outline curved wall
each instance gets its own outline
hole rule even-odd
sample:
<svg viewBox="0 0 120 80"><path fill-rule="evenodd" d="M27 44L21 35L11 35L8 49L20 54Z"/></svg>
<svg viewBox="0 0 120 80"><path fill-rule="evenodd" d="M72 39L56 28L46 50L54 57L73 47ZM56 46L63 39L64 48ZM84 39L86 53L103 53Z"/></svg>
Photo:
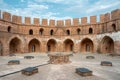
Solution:
<svg viewBox="0 0 120 80"><path fill-rule="evenodd" d="M24 19L24 23L22 23L22 18L21 16L11 15L10 13L6 12L2 12L2 15L0 15L0 44L3 46L0 46L0 55L7 55L14 52L15 53L37 52L41 53L46 52L72 52L70 51L77 53L91 52L93 53L97 52L106 53L119 53L120 49L120 36L119 38L120 32L120 9L116 9L110 13L108 13L100 15L100 22L97 22L96 20L96 16L90 16L90 23L87 22L87 17L79 18L74 18L73 20L69 19L65 20L49 20L49 23L47 19L42 19L41 24L39 18L34 18L33 24L31 24L31 18L29 17L25 17ZM110 51L106 48L109 41L108 39L105 39L106 44L105 45L104 42L103 38L106 36L107 36L113 40L113 44L108 44L113 46L110 48L115 48L111 51ZM104 49L101 49L101 46L100 44L103 44L102 46L104 46ZM18 49L14 48L15 46L19 48ZM35 40L37 41L32 41L31 43L31 40ZM14 40L16 43L15 45ZM15 41L17 40L19 40L19 41ZM36 44L39 43L39 45ZM85 46L84 47L84 48L81 47ZM49 42L49 46L48 44Z"/></svg>

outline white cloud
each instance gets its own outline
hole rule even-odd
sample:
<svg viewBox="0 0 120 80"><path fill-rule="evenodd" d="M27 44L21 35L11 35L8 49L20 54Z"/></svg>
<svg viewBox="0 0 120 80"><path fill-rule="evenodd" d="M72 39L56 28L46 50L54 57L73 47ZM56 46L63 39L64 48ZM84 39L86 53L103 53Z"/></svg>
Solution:
<svg viewBox="0 0 120 80"><path fill-rule="evenodd" d="M114 9L119 8L120 8L119 5L120 5L120 1L118 0L114 1L116 0L105 1L107 0L100 0L96 1L90 0L75 0L77 1L73 2L75 4L67 8L65 8L65 12L66 11L79 14L83 16L86 15L84 16L92 15L96 13L96 15L100 14L102 14L98 12L103 12L104 10L104 14L106 10L107 12ZM93 1L92 3L90 2Z"/></svg>
<svg viewBox="0 0 120 80"><path fill-rule="evenodd" d="M48 5L41 5L35 4L32 4L28 5L28 8L34 9L45 10L43 9L48 9Z"/></svg>
<svg viewBox="0 0 120 80"><path fill-rule="evenodd" d="M21 2L24 2L24 0L21 0Z"/></svg>
<svg viewBox="0 0 120 80"><path fill-rule="evenodd" d="M101 1L98 2L88 9L86 12L89 13L97 12L98 11L107 9L112 8L115 6L120 5L120 2L115 2L111 4L112 3L104 3Z"/></svg>
<svg viewBox="0 0 120 80"><path fill-rule="evenodd" d="M61 3L65 1L66 0L34 0L37 2L46 2L57 3Z"/></svg>
<svg viewBox="0 0 120 80"><path fill-rule="evenodd" d="M118 8L119 4L120 6L120 1L118 0L114 1L116 0L105 1L107 0L100 0L96 1L90 0L27 0L26 3L23 4L27 5L23 7L25 8L19 8L21 7L17 8L12 6L9 7L10 3L9 5L4 2L4 0L0 0L0 9L4 10L16 15L25 16L36 17L52 19L65 19L69 18L74 17L73 14L75 13L78 17L89 16L95 14L102 14L99 12L105 13L101 11L105 10L106 11L111 10L115 8ZM56 6L50 3L55 3L53 4L60 3L56 5L58 6ZM25 0L20 0L21 2L25 2ZM61 6L62 3L65 6ZM94 1L91 3L89 2Z"/></svg>

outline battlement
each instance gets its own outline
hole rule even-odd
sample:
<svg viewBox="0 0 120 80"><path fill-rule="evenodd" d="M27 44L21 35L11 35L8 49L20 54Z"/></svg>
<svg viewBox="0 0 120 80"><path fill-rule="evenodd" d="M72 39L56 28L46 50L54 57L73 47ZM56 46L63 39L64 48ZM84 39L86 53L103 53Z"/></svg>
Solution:
<svg viewBox="0 0 120 80"><path fill-rule="evenodd" d="M120 17L120 9L115 9L117 10L114 10L110 13L102 14L100 15L100 19L98 23L97 20L97 16L90 16L90 20L89 24L88 21L87 17L78 18L74 18L71 20L72 19L61 20L57 20L49 19L51 20L46 19L42 19L40 24L40 19L38 18L34 18L33 21L31 21L31 18L30 17L26 17L25 16L24 21L21 20L23 20L21 16L13 15L11 13L5 12L1 12L0 10L0 19L6 21L18 24L32 25L36 25L47 26L53 26L51 27L57 26L55 27L59 26L57 27L68 26L76 26L80 25L93 24L102 23L107 22L111 20L119 19ZM31 23L32 22L33 22L33 24Z"/></svg>

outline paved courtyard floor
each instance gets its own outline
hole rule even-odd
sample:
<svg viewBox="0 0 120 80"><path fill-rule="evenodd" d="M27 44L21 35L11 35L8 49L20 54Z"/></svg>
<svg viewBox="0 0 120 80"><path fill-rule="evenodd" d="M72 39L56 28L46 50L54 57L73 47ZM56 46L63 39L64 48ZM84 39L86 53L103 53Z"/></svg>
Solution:
<svg viewBox="0 0 120 80"><path fill-rule="evenodd" d="M0 56L0 76L10 73L14 72L19 71L27 67L31 67L35 66L42 65L38 67L39 71L39 73L29 76L24 75L20 72L13 74L2 77L0 77L0 80L120 80L120 56L111 57L106 54L98 54L96 53L92 54L88 53L84 54L77 53L79 54L73 54L73 56L70 56L70 59L71 63L65 64L51 64L43 65L43 64L49 63L48 62L49 58L48 58L47 54L35 53L28 53L26 54L16 54L16 56L11 56L13 57L7 56ZM83 77L75 73L75 69L81 67L87 68L93 71L93 76ZM102 61L110 61L114 64L113 65L112 67L106 66L101 66L100 63ZM20 60L20 65L7 65L7 64L9 60ZM24 55L25 56L28 55L32 55L36 57L33 59L24 59ZM94 58L96 59L86 59L86 55L87 57L88 55L96 57Z"/></svg>

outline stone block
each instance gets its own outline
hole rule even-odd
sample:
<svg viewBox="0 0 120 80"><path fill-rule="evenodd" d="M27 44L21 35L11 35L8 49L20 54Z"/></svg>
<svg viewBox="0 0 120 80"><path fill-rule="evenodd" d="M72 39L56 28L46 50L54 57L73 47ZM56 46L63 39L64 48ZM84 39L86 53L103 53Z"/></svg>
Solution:
<svg viewBox="0 0 120 80"><path fill-rule="evenodd" d="M55 20L50 20L50 22L49 26L55 26Z"/></svg>
<svg viewBox="0 0 120 80"><path fill-rule="evenodd" d="M25 23L26 25L30 25L31 23L31 18L29 17L25 17Z"/></svg>
<svg viewBox="0 0 120 80"><path fill-rule="evenodd" d="M8 21L10 22L11 20L11 14L7 12L3 12L3 20Z"/></svg>
<svg viewBox="0 0 120 80"><path fill-rule="evenodd" d="M8 65L13 65L20 64L20 61L18 60L10 60L8 63Z"/></svg>
<svg viewBox="0 0 120 80"><path fill-rule="evenodd" d="M112 66L112 62L108 61L101 61L101 66Z"/></svg>
<svg viewBox="0 0 120 80"><path fill-rule="evenodd" d="M96 16L90 16L90 24L94 24L98 21L96 21Z"/></svg>
<svg viewBox="0 0 120 80"><path fill-rule="evenodd" d="M65 19L65 26L71 26L71 19L67 19L66 21Z"/></svg>
<svg viewBox="0 0 120 80"><path fill-rule="evenodd" d="M42 25L44 26L48 26L48 22L47 21L49 20L45 19L42 19Z"/></svg>
<svg viewBox="0 0 120 80"><path fill-rule="evenodd" d="M81 24L87 24L87 17L82 17L81 20Z"/></svg>
<svg viewBox="0 0 120 80"><path fill-rule="evenodd" d="M73 26L75 26L79 25L79 18L74 18L73 21Z"/></svg>
<svg viewBox="0 0 120 80"><path fill-rule="evenodd" d="M27 68L26 68L22 70L21 69L21 73L28 76L32 75L36 73L38 73L38 68L34 67L29 67Z"/></svg>
<svg viewBox="0 0 120 80"><path fill-rule="evenodd" d="M86 68L76 68L76 73L84 77L88 76L92 76L92 71Z"/></svg>
<svg viewBox="0 0 120 80"><path fill-rule="evenodd" d="M34 18L34 25L39 25L40 24L39 20L40 22L39 18Z"/></svg>

